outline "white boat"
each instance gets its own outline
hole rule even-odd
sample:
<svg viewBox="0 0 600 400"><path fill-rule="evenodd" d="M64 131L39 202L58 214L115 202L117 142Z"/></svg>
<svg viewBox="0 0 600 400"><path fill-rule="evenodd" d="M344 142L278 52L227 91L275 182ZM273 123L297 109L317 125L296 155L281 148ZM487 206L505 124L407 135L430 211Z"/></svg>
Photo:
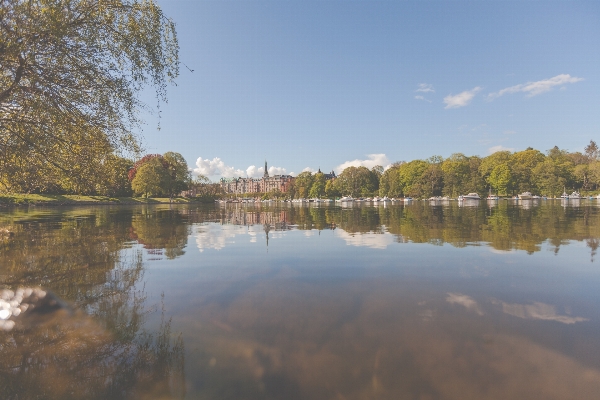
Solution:
<svg viewBox="0 0 600 400"><path fill-rule="evenodd" d="M479 195L476 193L469 193L466 195L462 195L458 197L459 202L460 201L465 200L479 200L481 199Z"/></svg>
<svg viewBox="0 0 600 400"><path fill-rule="evenodd" d="M374 196L376 197L373 197L372 201L374 202L378 202L382 201L382 198L378 196Z"/></svg>
<svg viewBox="0 0 600 400"><path fill-rule="evenodd" d="M384 196L381 200L381 201L385 202L392 201L386 196Z"/></svg>
<svg viewBox="0 0 600 400"><path fill-rule="evenodd" d="M531 200L532 198L532 193L530 192L524 192L520 194L519 193L518 198L520 200Z"/></svg>
<svg viewBox="0 0 600 400"><path fill-rule="evenodd" d="M413 200L413 198L411 197L404 197L403 200L405 202L409 202Z"/></svg>
<svg viewBox="0 0 600 400"><path fill-rule="evenodd" d="M492 194L492 190L490 186L490 188L489 193L486 199L486 200L495 201L499 200L499 196L495 195Z"/></svg>
<svg viewBox="0 0 600 400"><path fill-rule="evenodd" d="M354 199L350 196L345 196L339 199L340 202L352 202Z"/></svg>
<svg viewBox="0 0 600 400"><path fill-rule="evenodd" d="M569 200L573 199L573 200L582 198L579 192L575 191L571 193L573 194L567 195L565 191L561 196L561 198L565 200Z"/></svg>

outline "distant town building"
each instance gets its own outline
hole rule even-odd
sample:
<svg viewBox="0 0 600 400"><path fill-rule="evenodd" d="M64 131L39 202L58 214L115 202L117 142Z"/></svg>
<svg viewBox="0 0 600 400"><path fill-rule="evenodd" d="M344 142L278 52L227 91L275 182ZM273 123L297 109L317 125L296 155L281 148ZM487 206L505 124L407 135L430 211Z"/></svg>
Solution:
<svg viewBox="0 0 600 400"><path fill-rule="evenodd" d="M284 193L288 191L294 179L291 175L279 175L269 176L267 165L267 162L265 161L264 173L262 178L223 178L219 181L225 193L241 194L256 193L264 193L272 191L279 191Z"/></svg>
<svg viewBox="0 0 600 400"><path fill-rule="evenodd" d="M332 170L330 173L326 174L324 174L325 180L327 180L336 179L337 177L334 171ZM317 174L318 173L322 173L319 167Z"/></svg>

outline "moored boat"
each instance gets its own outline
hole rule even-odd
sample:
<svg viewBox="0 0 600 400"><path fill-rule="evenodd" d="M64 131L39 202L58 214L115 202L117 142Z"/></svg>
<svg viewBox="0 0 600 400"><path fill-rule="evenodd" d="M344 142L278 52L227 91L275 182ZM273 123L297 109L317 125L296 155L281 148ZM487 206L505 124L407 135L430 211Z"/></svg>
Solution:
<svg viewBox="0 0 600 400"><path fill-rule="evenodd" d="M532 198L532 193L530 192L523 192L517 196L519 200L531 200Z"/></svg>
<svg viewBox="0 0 600 400"><path fill-rule="evenodd" d="M561 199L566 200L577 200L582 198L579 192L575 191L573 191L572 194L568 195L567 195L565 191L561 196Z"/></svg>
<svg viewBox="0 0 600 400"><path fill-rule="evenodd" d="M469 193L466 195L462 195L458 197L458 200L478 200L482 199L480 197L477 193Z"/></svg>

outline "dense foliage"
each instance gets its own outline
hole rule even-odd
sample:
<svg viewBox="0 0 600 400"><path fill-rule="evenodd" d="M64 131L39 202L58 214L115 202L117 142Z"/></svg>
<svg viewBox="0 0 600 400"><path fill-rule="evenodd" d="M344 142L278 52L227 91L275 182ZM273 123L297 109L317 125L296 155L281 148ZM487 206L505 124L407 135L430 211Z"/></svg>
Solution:
<svg viewBox="0 0 600 400"><path fill-rule="evenodd" d="M392 197L409 196L420 198L443 195L453 197L470 192L486 193L490 190L500 195L512 195L526 191L551 196L558 196L565 190L580 190L585 192L596 191L600 183L600 164L596 145L592 140L583 154L578 152L570 153L557 147L549 150L546 155L531 148L518 152L501 151L484 158L454 154L447 158L433 157L428 160L417 160L406 163L397 163L385 171L380 182L379 195Z"/></svg>
<svg viewBox="0 0 600 400"><path fill-rule="evenodd" d="M163 254L168 258L180 257L187 243L190 228L182 222L182 216L169 210L148 212L147 208L112 210L99 207L81 211L64 210L61 219L53 221L51 227L40 223L39 212L18 211L4 216L0 222L0 264L5 272L0 277L0 288L14 289L42 284L59 298L75 306L76 311L36 314L41 317L29 327L17 327L11 332L2 332L0 339L3 361L0 365L0 387L3 399L91 399L180 398L174 395L183 391L184 344L182 338L171 331L169 319L163 318L157 329L145 324L148 315L153 309L146 300L142 251ZM131 240L136 240L145 248L123 256L125 250L131 250Z"/></svg>
<svg viewBox="0 0 600 400"><path fill-rule="evenodd" d="M181 154L173 152L168 152L163 155L154 154L145 156L136 163L133 168L129 171L128 176L131 181L131 187L136 194L143 195L147 197L151 196L164 195L170 197L176 196L188 188L191 182L191 178L187 163Z"/></svg>
<svg viewBox="0 0 600 400"><path fill-rule="evenodd" d="M137 153L140 144L133 132L139 125L138 112L145 106L138 99L138 93L149 84L155 88L158 101L165 101L166 85L178 75L178 46L174 23L165 17L154 0L0 0L0 190L27 193L57 192L83 194L105 192L122 193L122 181L110 190L102 179L116 154Z"/></svg>
<svg viewBox="0 0 600 400"><path fill-rule="evenodd" d="M415 160L408 162L396 162L385 170L379 166L369 169L365 167L347 167L336 179L325 181L323 174L318 173L304 172L298 175L288 195L293 198L354 196L355 197L386 196L392 198L406 197L423 198L434 196L445 196L454 197L471 192L484 194L490 191L503 196L508 196L527 191L538 194L556 197L564 191L578 190L587 193L598 191L600 184L600 170L599 149L594 141L590 141L584 153L576 152L570 153L557 147L548 150L546 154L531 148L518 152L500 151L483 158L456 153L445 159L440 156L433 156L426 160Z"/></svg>

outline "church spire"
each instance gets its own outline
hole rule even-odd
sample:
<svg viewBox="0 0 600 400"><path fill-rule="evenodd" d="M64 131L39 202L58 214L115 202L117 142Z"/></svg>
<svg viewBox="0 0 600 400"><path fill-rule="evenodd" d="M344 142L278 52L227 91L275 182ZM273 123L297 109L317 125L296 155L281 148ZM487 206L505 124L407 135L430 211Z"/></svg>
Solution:
<svg viewBox="0 0 600 400"><path fill-rule="evenodd" d="M267 166L267 162L265 159L264 173L264 177L269 177L269 175Z"/></svg>

